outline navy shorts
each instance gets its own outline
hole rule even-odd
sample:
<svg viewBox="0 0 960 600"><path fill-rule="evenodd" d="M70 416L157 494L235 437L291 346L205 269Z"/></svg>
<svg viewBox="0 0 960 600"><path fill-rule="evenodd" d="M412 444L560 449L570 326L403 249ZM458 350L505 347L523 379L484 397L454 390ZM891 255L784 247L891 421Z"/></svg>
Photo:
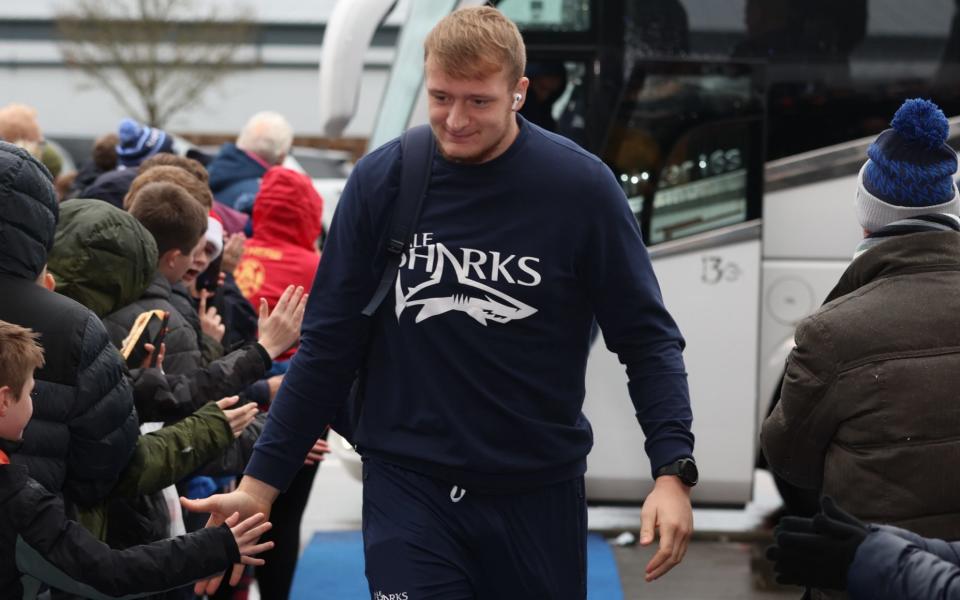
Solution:
<svg viewBox="0 0 960 600"><path fill-rule="evenodd" d="M480 494L382 461L364 460L363 531L367 578L373 600L499 600L522 599L582 600L586 598L586 539L587 523L583 476L529 491L507 494Z"/></svg>

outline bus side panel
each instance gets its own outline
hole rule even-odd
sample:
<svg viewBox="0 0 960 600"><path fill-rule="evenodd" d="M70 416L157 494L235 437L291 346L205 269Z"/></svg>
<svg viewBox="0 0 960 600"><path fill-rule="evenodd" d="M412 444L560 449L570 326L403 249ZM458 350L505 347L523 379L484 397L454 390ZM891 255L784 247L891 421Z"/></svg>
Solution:
<svg viewBox="0 0 960 600"><path fill-rule="evenodd" d="M751 499L756 443L755 425L760 283L760 239L735 244L655 259L653 264L668 308L688 342L684 355L688 375L694 416L695 450L701 476L692 498L699 504L743 505ZM590 501L638 502L651 490L650 466L643 448L643 437L627 392L625 369L598 337L588 362L585 413L593 425L596 443L588 459L587 492Z"/></svg>

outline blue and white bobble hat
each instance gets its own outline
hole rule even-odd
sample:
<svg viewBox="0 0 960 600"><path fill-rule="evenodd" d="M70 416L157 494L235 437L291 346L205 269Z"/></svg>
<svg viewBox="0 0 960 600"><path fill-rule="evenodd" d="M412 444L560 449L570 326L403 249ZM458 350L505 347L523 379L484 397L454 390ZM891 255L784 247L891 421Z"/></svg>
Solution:
<svg viewBox="0 0 960 600"><path fill-rule="evenodd" d="M172 138L160 129L142 125L135 120L126 117L121 122L118 128L118 134L119 142L116 147L119 164L124 167L135 167L151 156L159 152L172 152Z"/></svg>
<svg viewBox="0 0 960 600"><path fill-rule="evenodd" d="M942 110L932 102L918 98L906 100L893 117L891 128L883 131L868 149L869 159L860 170L857 195L855 203L858 220L865 231L874 232L896 221L924 214L941 213L960 215L960 198L953 176L959 166L956 152L945 143L948 136L949 124Z"/></svg>

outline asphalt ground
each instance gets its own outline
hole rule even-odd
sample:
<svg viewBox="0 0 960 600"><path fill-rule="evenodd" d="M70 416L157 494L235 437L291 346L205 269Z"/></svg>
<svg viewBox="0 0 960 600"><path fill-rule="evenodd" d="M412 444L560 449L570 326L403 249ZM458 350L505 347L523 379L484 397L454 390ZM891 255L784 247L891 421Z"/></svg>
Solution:
<svg viewBox="0 0 960 600"><path fill-rule="evenodd" d="M655 550L636 546L615 548L614 553L617 563L625 600L655 599L672 600L785 600L789 598L801 598L802 592L801 588L778 586L772 581L767 562L762 555L768 542L707 541L698 539L691 544L683 562L662 578L648 584L644 579L644 568Z"/></svg>

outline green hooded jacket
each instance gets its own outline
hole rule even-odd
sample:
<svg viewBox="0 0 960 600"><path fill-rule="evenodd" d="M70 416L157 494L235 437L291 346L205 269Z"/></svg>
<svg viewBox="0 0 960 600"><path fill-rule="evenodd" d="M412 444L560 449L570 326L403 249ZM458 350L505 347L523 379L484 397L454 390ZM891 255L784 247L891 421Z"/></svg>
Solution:
<svg viewBox="0 0 960 600"><path fill-rule="evenodd" d="M56 280L58 292L79 302L101 317L136 301L152 282L158 262L158 251L153 236L132 215L103 201L90 199L76 199L63 202L60 207L60 220L57 226L53 248L48 257L48 270Z"/></svg>
<svg viewBox="0 0 960 600"><path fill-rule="evenodd" d="M53 248L48 257L48 269L57 282L57 292L80 302L101 317L136 301L153 281L158 260L157 248L153 236L130 214L100 200L76 199L62 203ZM235 440L223 410L211 402L182 421L138 438L134 453L111 494L112 498L134 499L142 495L154 494L184 478L219 457ZM108 523L104 504L79 510L78 520L101 540L106 539Z"/></svg>

